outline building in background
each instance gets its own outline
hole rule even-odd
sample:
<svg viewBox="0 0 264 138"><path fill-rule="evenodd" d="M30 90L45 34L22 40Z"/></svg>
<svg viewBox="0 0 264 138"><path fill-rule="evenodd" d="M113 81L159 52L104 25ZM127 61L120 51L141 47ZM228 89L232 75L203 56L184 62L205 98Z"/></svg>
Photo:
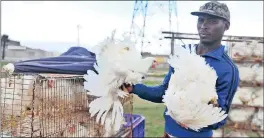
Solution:
<svg viewBox="0 0 264 138"><path fill-rule="evenodd" d="M47 51L39 49L35 49L24 46L21 46L20 42L18 41L11 41L13 40L6 42L5 53L5 60L7 61L14 62L33 59L36 59L50 57L58 56L58 53L52 52ZM2 50L1 51L2 53Z"/></svg>

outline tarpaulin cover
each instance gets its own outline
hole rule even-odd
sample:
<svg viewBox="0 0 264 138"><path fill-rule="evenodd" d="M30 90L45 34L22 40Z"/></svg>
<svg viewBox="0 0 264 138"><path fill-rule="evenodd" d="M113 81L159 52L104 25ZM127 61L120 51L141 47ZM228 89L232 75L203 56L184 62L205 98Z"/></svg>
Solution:
<svg viewBox="0 0 264 138"><path fill-rule="evenodd" d="M57 57L53 57L45 58L30 60L22 61L15 63L14 62L15 68L15 72L18 73L49 73L68 74L75 74L80 75L87 74L87 70L94 70L93 66L96 60L95 55L95 54L82 47L71 47L69 50Z"/></svg>

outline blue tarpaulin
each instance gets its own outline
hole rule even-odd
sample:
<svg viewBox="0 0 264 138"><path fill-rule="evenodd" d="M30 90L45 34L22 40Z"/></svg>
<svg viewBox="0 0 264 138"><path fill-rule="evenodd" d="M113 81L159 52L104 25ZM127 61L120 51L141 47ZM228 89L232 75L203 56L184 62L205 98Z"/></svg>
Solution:
<svg viewBox="0 0 264 138"><path fill-rule="evenodd" d="M50 73L67 74L71 74L82 75L87 73L87 70L94 70L93 66L96 61L95 54L82 47L71 47L69 50L57 57L53 57L45 58L30 60L22 61L15 63L14 62L15 68L15 72L18 73Z"/></svg>

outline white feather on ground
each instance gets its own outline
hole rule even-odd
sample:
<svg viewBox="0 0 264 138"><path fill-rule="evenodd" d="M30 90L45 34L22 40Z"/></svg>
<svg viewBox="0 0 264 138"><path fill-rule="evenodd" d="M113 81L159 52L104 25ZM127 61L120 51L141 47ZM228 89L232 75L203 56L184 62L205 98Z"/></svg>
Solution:
<svg viewBox="0 0 264 138"><path fill-rule="evenodd" d="M218 107L213 107L213 104L208 105L208 102L214 99L218 99L218 96L216 92L215 86L217 75L213 68L212 68L206 64L205 59L196 54L193 50L191 55L187 49L181 48L176 50L174 57L173 55L167 62L174 68L175 72L171 76L168 88L165 93L163 97L163 103L167 106L168 110L165 115L170 115L173 119L185 125L190 129L197 131L199 131L199 129L207 126L221 121L227 117L227 114L225 114L225 111L221 111L222 109ZM199 70L199 72L192 70ZM206 76L206 79L203 77Z"/></svg>
<svg viewBox="0 0 264 138"><path fill-rule="evenodd" d="M90 70L88 70L86 75L84 75L85 82L84 83L84 88L88 91L88 95L91 95L99 97L91 102L89 105L89 110L91 117L96 116L96 121L98 124L101 120L101 124L105 126L106 131L105 136L110 136L116 133L121 127L124 122L123 119L123 106L119 99L125 97L128 93L120 90L119 88L122 84L127 83L137 83L141 81L154 61L154 58L147 58L143 59L139 51L136 50L134 44L127 39L123 41L118 41L111 39L107 39L96 47L93 51L96 55L97 65L95 63L94 67L99 74L97 74Z"/></svg>

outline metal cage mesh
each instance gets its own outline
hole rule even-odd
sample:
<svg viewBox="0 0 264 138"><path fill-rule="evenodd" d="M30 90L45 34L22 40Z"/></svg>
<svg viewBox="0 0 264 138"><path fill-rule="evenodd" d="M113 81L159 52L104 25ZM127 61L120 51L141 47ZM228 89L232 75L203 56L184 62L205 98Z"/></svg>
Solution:
<svg viewBox="0 0 264 138"><path fill-rule="evenodd" d="M87 95L83 87L83 83L84 79L80 76L68 75L44 74L16 74L11 76L1 76L1 134L6 136L27 137L92 137L103 136L104 132L104 126L96 123L95 118L91 118L88 110L88 106L91 101L98 97ZM122 101L125 113L132 114L132 94L131 96L123 100ZM121 131L126 131L127 129L122 128ZM132 121L131 119L126 121Z"/></svg>

